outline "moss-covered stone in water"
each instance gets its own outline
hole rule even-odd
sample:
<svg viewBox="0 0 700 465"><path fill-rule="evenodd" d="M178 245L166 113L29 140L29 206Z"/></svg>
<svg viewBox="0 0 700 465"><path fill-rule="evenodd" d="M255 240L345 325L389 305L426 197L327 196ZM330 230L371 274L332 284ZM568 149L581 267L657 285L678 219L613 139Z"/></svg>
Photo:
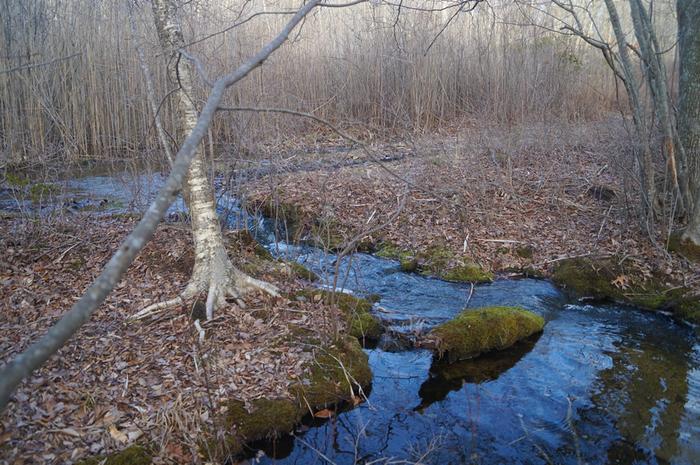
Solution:
<svg viewBox="0 0 700 465"><path fill-rule="evenodd" d="M313 409L327 408L341 402L352 401L351 395L358 396L360 392L360 388L365 389L371 384L372 374L366 355L355 338L343 338L319 351L309 367L309 373L305 380L292 387L292 391L298 395L302 405L309 405Z"/></svg>
<svg viewBox="0 0 700 465"><path fill-rule="evenodd" d="M493 281L493 274L486 271L478 265L474 263L466 263L468 264L458 265L448 269L441 273L440 277L448 281L481 283L484 283Z"/></svg>
<svg viewBox="0 0 700 465"><path fill-rule="evenodd" d="M669 240L668 249L670 251L675 252L689 260L696 262L700 262L700 246L693 244L691 241L682 239L681 234L673 234Z"/></svg>
<svg viewBox="0 0 700 465"><path fill-rule="evenodd" d="M77 465L98 465L102 464L107 465L149 465L152 461L152 455L144 446L138 445L132 445L123 450L107 456L100 456L92 457L79 461Z"/></svg>
<svg viewBox="0 0 700 465"><path fill-rule="evenodd" d="M434 348L439 358L446 358L451 361L461 360L475 357L483 353L495 350L501 350L509 347L521 340L541 331L544 326L544 319L536 314L518 307L485 307L478 309L468 309L461 312L456 318L433 329L427 336L425 345Z"/></svg>

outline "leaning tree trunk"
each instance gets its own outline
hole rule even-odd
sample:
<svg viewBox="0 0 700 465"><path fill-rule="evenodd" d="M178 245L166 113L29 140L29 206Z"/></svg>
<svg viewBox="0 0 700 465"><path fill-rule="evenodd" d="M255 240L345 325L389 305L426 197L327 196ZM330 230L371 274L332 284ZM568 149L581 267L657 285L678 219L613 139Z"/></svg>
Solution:
<svg viewBox="0 0 700 465"><path fill-rule="evenodd" d="M687 176L692 196L690 200L691 210L688 226L682 236L696 245L700 245L700 0L678 0L677 5L680 73L679 74L679 99L678 124L680 141L685 151L687 162Z"/></svg>
<svg viewBox="0 0 700 465"><path fill-rule="evenodd" d="M138 316L144 316L158 310L183 303L186 299L206 295L207 319L211 318L215 309L224 304L227 298L233 298L239 305L243 305L242 296L249 291L259 289L277 296L275 286L253 279L234 267L227 253L222 233L216 212L213 188L207 177L204 164L203 152L200 146L190 167L184 189L184 196L190 211L195 252L194 267L190 281L182 294L172 300L154 304L139 312ZM196 124L198 117L197 110L193 102L194 94L193 80L195 71L193 63L180 52L186 46L178 18L174 0L153 0L153 12L161 46L170 63L168 73L171 80L179 85L179 89L171 94L174 109L176 117L178 139L190 133Z"/></svg>

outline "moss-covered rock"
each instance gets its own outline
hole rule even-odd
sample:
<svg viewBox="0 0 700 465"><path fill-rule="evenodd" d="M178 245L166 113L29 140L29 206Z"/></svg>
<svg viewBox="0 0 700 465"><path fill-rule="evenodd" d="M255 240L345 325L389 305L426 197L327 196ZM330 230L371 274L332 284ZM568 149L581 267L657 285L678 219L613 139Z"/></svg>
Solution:
<svg viewBox="0 0 700 465"><path fill-rule="evenodd" d="M321 349L316 353L314 361L309 366L308 376L299 384L292 386L291 390L298 396L302 405L310 406L314 410L331 407L343 402L354 402L354 397L359 397L361 390L365 390L371 385L372 375L367 356L355 338L344 337Z"/></svg>
<svg viewBox="0 0 700 465"><path fill-rule="evenodd" d="M472 358L487 352L508 348L517 342L543 330L544 324L543 318L529 311L516 307L485 307L478 309L468 309L463 311L452 320L436 327L428 335L422 345L433 349L438 357L454 361Z"/></svg>
<svg viewBox="0 0 700 465"><path fill-rule="evenodd" d="M149 465L152 461L152 454L148 448L141 445L132 445L118 452L105 456L94 456L77 462L78 465Z"/></svg>

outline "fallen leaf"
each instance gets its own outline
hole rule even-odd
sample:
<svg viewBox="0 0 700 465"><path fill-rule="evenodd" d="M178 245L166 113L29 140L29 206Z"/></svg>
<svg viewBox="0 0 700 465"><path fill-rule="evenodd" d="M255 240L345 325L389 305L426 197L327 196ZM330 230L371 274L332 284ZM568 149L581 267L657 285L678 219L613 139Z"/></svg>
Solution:
<svg viewBox="0 0 700 465"><path fill-rule="evenodd" d="M314 414L314 417L319 418L330 418L332 417L334 412L328 409L324 409L319 411Z"/></svg>
<svg viewBox="0 0 700 465"><path fill-rule="evenodd" d="M127 443L129 439L126 434L125 434L118 429L115 425L111 425L108 430L113 439L121 443Z"/></svg>

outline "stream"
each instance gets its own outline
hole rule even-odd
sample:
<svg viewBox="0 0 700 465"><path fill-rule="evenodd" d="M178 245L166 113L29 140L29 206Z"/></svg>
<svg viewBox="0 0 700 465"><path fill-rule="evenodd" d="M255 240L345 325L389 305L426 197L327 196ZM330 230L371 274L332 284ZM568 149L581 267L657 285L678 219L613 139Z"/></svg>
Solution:
<svg viewBox="0 0 700 465"><path fill-rule="evenodd" d="M430 352L423 350L400 350L389 340L382 340L377 349L366 349L375 378L366 402L334 418L299 427L294 436L278 440L251 462L289 464L363 463L384 464L424 463L429 464L700 464L700 346L693 331L664 316L619 305L588 305L570 300L548 281L527 279L501 280L475 287L470 299L470 286L401 272L397 262L362 253L341 260L339 281L347 292L381 295L373 311L392 331L408 333L423 331L451 318L466 306L519 305L543 316L547 322L543 334L536 340L521 343L510 349L446 367L433 363ZM85 204L101 203L108 212L140 209L163 180L156 173L128 180L126 176L91 176L63 181L65 191ZM273 254L296 260L321 276L326 283L332 282L336 257L313 247L291 245L276 241L267 221L245 215L234 198L219 196L219 213L227 215L229 227L248 226ZM0 197L0 209L11 209L11 201ZM182 203L172 206L171 213L182 209Z"/></svg>

